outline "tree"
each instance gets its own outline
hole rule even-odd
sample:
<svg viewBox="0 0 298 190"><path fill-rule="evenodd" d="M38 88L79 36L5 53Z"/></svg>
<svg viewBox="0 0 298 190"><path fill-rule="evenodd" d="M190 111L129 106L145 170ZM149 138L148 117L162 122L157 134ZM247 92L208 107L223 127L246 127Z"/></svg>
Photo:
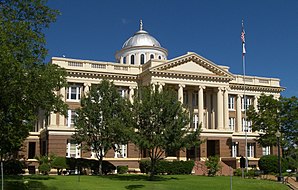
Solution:
<svg viewBox="0 0 298 190"><path fill-rule="evenodd" d="M1 158L7 158L15 152L19 150L24 140L29 134L37 120L38 111L42 110L46 117L52 111L66 114L66 106L59 95L55 94L54 90L58 90L66 85L66 71L55 65L43 63L47 52L45 48L45 41L43 29L48 27L50 23L54 21L58 12L47 7L45 0L2 0L0 3L0 106L0 154Z"/></svg>
<svg viewBox="0 0 298 190"><path fill-rule="evenodd" d="M86 150L90 150L94 152L99 161L99 174L102 175L102 161L108 151L113 148L117 152L117 147L128 142L129 136L133 131L131 127L131 119L132 117L130 107L130 102L126 99L121 97L115 85L104 79L99 85L92 86L90 92L81 101L81 108L77 110L77 116L75 119L75 125L76 131L74 138L78 143L82 143L82 148Z"/></svg>
<svg viewBox="0 0 298 190"><path fill-rule="evenodd" d="M252 107L250 107L247 113L248 119L252 121L252 126L253 130L258 131L260 135L257 140L260 145L265 146L275 146L277 143L277 138L275 134L278 130L282 133L281 140L281 144L283 148L283 155L291 155L291 152L295 152L298 144L298 101L297 97L287 98L283 97L276 99L272 96L261 95L258 101L258 109L256 110Z"/></svg>
<svg viewBox="0 0 298 190"><path fill-rule="evenodd" d="M219 162L220 160L218 156L210 156L206 162L205 163L206 166L208 170L208 176L215 176L216 174L221 168L220 162Z"/></svg>
<svg viewBox="0 0 298 190"><path fill-rule="evenodd" d="M191 117L187 109L183 108L181 103L177 99L176 92L169 89L165 89L161 91L155 90L150 87L141 87L138 92L137 96L135 97L133 106L136 132L134 137L132 140L140 149L148 152L151 163L150 179L152 179L155 173L155 168L158 161L162 159L162 155L171 152L176 152L182 149L199 144L199 134L200 130L192 131L189 125Z"/></svg>
<svg viewBox="0 0 298 190"><path fill-rule="evenodd" d="M62 170L67 168L66 159L65 157L54 157L53 161L51 163L51 167L57 169L57 174L60 175L61 175Z"/></svg>

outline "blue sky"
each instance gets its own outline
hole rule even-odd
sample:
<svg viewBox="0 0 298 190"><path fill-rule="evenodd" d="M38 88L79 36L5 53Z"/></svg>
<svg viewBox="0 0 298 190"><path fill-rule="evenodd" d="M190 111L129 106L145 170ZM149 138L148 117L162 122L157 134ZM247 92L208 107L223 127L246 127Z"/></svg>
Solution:
<svg viewBox="0 0 298 190"><path fill-rule="evenodd" d="M242 53L240 36L241 30L241 20L244 19L246 35L246 75L280 78L282 87L287 87L282 96L298 96L298 18L298 0L292 0L163 0L83 0L49 0L48 5L53 8L58 10L62 13L57 19L45 32L49 54L46 61L55 56L60 57L64 55L69 58L75 58L102 61L115 61L114 55L116 51L121 49L123 43L139 29L139 20L143 19L144 29L154 36L169 53L168 59L183 55L190 50L220 65L230 66L230 71L235 74L242 74Z"/></svg>

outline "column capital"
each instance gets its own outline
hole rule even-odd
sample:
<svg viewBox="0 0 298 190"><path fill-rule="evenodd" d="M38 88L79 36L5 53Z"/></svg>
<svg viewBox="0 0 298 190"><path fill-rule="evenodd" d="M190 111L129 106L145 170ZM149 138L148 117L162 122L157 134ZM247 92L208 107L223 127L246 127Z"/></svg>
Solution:
<svg viewBox="0 0 298 190"><path fill-rule="evenodd" d="M232 89L229 87L224 87L225 92L226 91L230 91Z"/></svg>
<svg viewBox="0 0 298 190"><path fill-rule="evenodd" d="M200 89L204 89L202 90L206 89L206 86L199 85L201 86L197 87Z"/></svg>
<svg viewBox="0 0 298 190"><path fill-rule="evenodd" d="M91 85L91 83L89 82L85 82L84 85L86 88L87 86L90 87Z"/></svg>
<svg viewBox="0 0 298 190"><path fill-rule="evenodd" d="M244 96L241 94L237 94L237 96L238 98L242 98Z"/></svg>
<svg viewBox="0 0 298 190"><path fill-rule="evenodd" d="M136 86L129 86L129 89L133 90L131 89L136 89L138 87Z"/></svg>
<svg viewBox="0 0 298 190"><path fill-rule="evenodd" d="M218 87L217 90L219 92L221 92L225 89L222 87Z"/></svg>
<svg viewBox="0 0 298 190"><path fill-rule="evenodd" d="M185 84L180 84L178 85L180 89L181 87L184 88L185 88Z"/></svg>

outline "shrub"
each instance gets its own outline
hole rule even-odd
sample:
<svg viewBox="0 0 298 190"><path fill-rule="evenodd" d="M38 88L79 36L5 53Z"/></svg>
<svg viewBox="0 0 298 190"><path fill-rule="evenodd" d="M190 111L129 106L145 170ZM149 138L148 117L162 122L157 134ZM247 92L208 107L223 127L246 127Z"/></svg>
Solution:
<svg viewBox="0 0 298 190"><path fill-rule="evenodd" d="M120 174L126 174L128 171L128 166L117 166L117 173Z"/></svg>
<svg viewBox="0 0 298 190"><path fill-rule="evenodd" d="M23 169L24 167L24 163L17 160L8 160L4 162L3 163L4 166L3 169L4 174L9 175L15 175L22 174L24 173Z"/></svg>
<svg viewBox="0 0 298 190"><path fill-rule="evenodd" d="M215 176L218 171L219 171L221 167L219 163L219 157L217 156L210 156L206 162L205 163L206 166L208 170L208 176Z"/></svg>
<svg viewBox="0 0 298 190"><path fill-rule="evenodd" d="M194 166L194 161L177 161L169 162L171 161L160 160L156 165L156 171L155 169L156 174L173 174L171 175L178 174L191 174L191 172ZM139 166L142 173L144 173L148 174L150 172L151 162L148 160L142 160L139 162Z"/></svg>
<svg viewBox="0 0 298 190"><path fill-rule="evenodd" d="M45 175L47 175L49 172L51 168L49 164L45 163L41 164L38 168L41 173Z"/></svg>
<svg viewBox="0 0 298 190"><path fill-rule="evenodd" d="M263 170L264 172L264 174L275 173L279 173L278 166L278 157L275 155L266 155L261 157L258 163L260 170ZM283 159L282 158L281 163L282 172L285 172L288 167L287 168L287 163L285 159Z"/></svg>
<svg viewBox="0 0 298 190"><path fill-rule="evenodd" d="M55 157L51 163L52 168L58 169L57 170L58 175L61 175L62 168L63 169L67 168L66 162L66 158L64 157L56 157L56 159Z"/></svg>

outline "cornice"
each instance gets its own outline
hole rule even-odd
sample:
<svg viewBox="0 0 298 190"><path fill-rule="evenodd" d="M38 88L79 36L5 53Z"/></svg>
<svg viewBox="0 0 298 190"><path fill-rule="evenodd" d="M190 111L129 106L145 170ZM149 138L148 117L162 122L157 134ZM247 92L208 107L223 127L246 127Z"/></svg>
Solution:
<svg viewBox="0 0 298 190"><path fill-rule="evenodd" d="M285 88L281 87L273 87L267 86L251 85L247 85L246 83L245 88L247 90L251 91L255 91L272 92L279 93L285 90ZM238 90L244 90L244 84L230 84L229 86L231 89Z"/></svg>
<svg viewBox="0 0 298 190"><path fill-rule="evenodd" d="M109 78L114 79L114 78L118 79L135 80L138 78L137 75L120 74L118 73L103 73L91 72L77 71L71 70L73 71L67 71L68 75L69 76L76 77L93 78Z"/></svg>

